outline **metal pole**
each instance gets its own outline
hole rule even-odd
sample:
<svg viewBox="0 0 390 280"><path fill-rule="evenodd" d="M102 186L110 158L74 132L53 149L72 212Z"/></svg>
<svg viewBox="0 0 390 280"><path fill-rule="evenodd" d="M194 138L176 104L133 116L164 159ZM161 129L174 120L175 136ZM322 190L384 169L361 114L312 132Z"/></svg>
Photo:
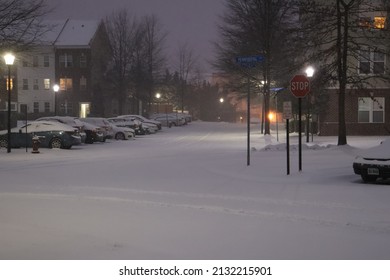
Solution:
<svg viewBox="0 0 390 280"><path fill-rule="evenodd" d="M250 164L250 81L249 76L247 81L248 85L247 100L247 166L251 165Z"/></svg>
<svg viewBox="0 0 390 280"><path fill-rule="evenodd" d="M8 135L7 136L8 144L7 149L7 153L10 153L11 151L11 65L8 65L8 120L7 131Z"/></svg>
<svg viewBox="0 0 390 280"><path fill-rule="evenodd" d="M311 105L310 102L310 95L307 95L307 107L306 124L306 143L309 143L310 135L310 105Z"/></svg>
<svg viewBox="0 0 390 280"><path fill-rule="evenodd" d="M54 101L54 115L57 116L57 91L54 92L55 95L54 98L55 96Z"/></svg>
<svg viewBox="0 0 390 280"><path fill-rule="evenodd" d="M26 152L28 152L28 132L27 134L28 130L27 126L28 118L28 110L27 106L28 107L26 103L25 110L25 119L26 117L25 121L26 127L25 133L26 131Z"/></svg>
<svg viewBox="0 0 390 280"><path fill-rule="evenodd" d="M299 171L302 171L302 136L301 138L302 130L302 122L301 124L302 118L301 119L302 111L302 98L300 98L298 99L299 111L299 121L298 125L299 129L299 134L298 138L299 142Z"/></svg>
<svg viewBox="0 0 390 280"><path fill-rule="evenodd" d="M276 109L275 112L276 126L277 142L279 142L278 127L278 104L277 93L275 96Z"/></svg>
<svg viewBox="0 0 390 280"><path fill-rule="evenodd" d="M290 151L289 134L289 119L286 119L286 143L287 159L287 175L291 174L290 173Z"/></svg>

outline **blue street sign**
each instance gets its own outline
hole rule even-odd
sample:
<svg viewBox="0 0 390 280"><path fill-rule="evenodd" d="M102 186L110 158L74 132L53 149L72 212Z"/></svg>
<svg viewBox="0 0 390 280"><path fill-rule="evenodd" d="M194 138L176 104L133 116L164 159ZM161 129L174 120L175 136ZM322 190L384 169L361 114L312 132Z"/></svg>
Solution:
<svg viewBox="0 0 390 280"><path fill-rule="evenodd" d="M256 67L257 64L264 61L264 56L260 55L255 55L251 56L242 56L236 57L236 63L240 65L242 67L249 68Z"/></svg>

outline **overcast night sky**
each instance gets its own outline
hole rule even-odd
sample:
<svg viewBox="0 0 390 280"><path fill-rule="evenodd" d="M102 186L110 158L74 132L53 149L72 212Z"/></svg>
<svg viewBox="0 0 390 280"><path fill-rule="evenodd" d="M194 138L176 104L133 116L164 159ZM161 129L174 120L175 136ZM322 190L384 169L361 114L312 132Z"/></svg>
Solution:
<svg viewBox="0 0 390 280"><path fill-rule="evenodd" d="M128 9L129 12L139 17L153 14L157 15L163 26L163 30L168 31L167 44L167 54L174 56L178 53L178 45L182 44L186 42L193 47L194 53L200 57L203 68L206 72L211 72L212 70L206 61L212 59L213 52L212 41L216 41L218 16L222 14L224 4L224 0L81 0L46 0L47 4L55 10L49 15L49 19L63 19L67 18L76 19L101 19L121 9Z"/></svg>

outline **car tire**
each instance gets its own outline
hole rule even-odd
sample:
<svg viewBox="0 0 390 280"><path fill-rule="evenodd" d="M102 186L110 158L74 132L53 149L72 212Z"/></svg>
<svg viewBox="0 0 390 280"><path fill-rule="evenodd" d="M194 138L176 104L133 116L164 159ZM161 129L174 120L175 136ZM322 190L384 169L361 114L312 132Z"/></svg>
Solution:
<svg viewBox="0 0 390 280"><path fill-rule="evenodd" d="M361 176L363 181L366 183L372 183L376 181L378 177L379 176L367 175L362 174Z"/></svg>
<svg viewBox="0 0 390 280"><path fill-rule="evenodd" d="M58 149L62 147L62 144L61 139L57 138L55 138L51 140L50 144L50 148L58 148Z"/></svg>
<svg viewBox="0 0 390 280"><path fill-rule="evenodd" d="M8 141L5 139L1 139L0 142L0 148L7 148L8 146Z"/></svg>
<svg viewBox="0 0 390 280"><path fill-rule="evenodd" d="M125 140L125 135L121 132L119 132L115 134L115 139L118 140Z"/></svg>

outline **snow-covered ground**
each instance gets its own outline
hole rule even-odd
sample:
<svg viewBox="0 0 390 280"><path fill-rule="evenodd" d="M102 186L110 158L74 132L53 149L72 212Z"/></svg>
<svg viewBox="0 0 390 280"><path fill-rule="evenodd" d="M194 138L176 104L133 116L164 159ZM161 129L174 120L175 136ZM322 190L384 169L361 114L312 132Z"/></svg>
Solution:
<svg viewBox="0 0 390 280"><path fill-rule="evenodd" d="M303 172L298 172L297 136L291 136L291 174L286 176L286 155L283 131L279 131L279 144L275 136L263 137L254 126L251 135L251 166L246 166L246 127L242 124L194 122L187 126L167 129L154 135L143 136L133 141L114 141L74 147L70 150L41 149L41 154L26 153L25 149L13 149L9 155L4 149L0 151L0 259L250 259L390 259L390 184L364 184L352 169L352 161L359 151L379 144L385 137L348 137L349 146L337 147L335 137L316 137L303 150Z"/></svg>

